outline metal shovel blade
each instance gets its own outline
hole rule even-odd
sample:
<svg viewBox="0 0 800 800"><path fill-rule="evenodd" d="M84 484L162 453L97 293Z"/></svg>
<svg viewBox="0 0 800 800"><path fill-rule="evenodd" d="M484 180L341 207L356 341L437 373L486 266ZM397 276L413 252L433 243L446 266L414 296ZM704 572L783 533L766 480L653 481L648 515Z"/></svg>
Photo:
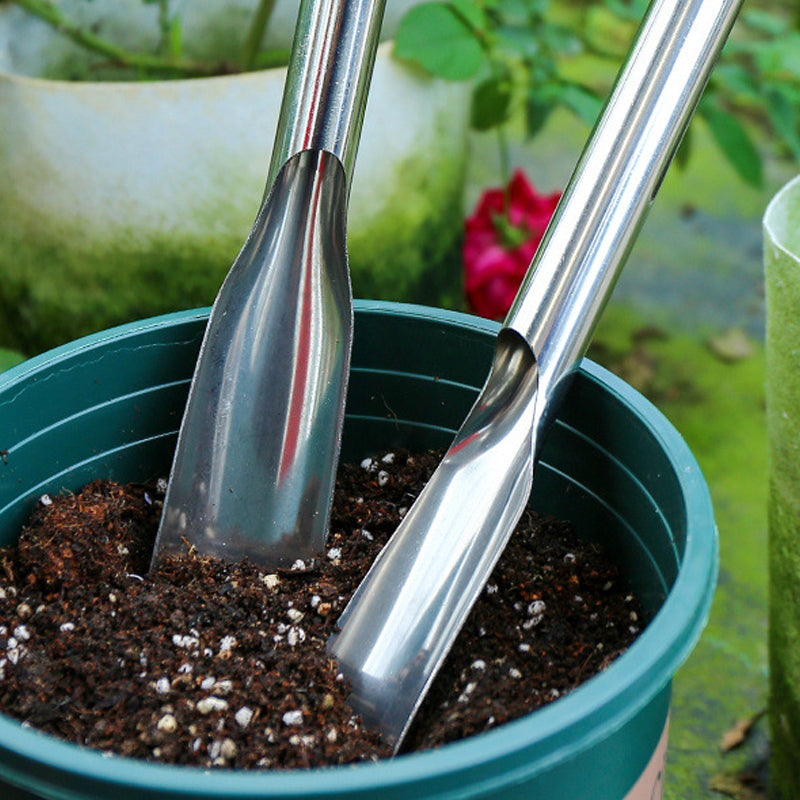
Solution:
<svg viewBox="0 0 800 800"><path fill-rule="evenodd" d="M621 74L575 170L501 330L490 375L476 403L443 460L347 606L329 646L352 687L351 704L398 748L418 707L509 538L528 499L539 448L596 325L738 11L740 0L654 0Z"/></svg>
<svg viewBox="0 0 800 800"><path fill-rule="evenodd" d="M189 544L204 554L232 560L246 557L267 567L287 566L316 557L324 548L339 449L352 339L352 301L345 242L347 200L386 0L301 0L267 184L270 188L246 243L224 282L213 307L191 387L178 442L153 559Z"/></svg>
<svg viewBox="0 0 800 800"><path fill-rule="evenodd" d="M187 540L204 554L282 566L317 555L323 547L332 496L352 338L352 301L345 242L347 183L340 159L323 151L303 151L289 160L282 169L213 305L185 411L156 544L156 558L165 552L184 549Z"/></svg>
<svg viewBox="0 0 800 800"><path fill-rule="evenodd" d="M358 588L339 621L341 629L332 650L353 689L349 702L367 726L379 729L392 742L400 742L436 670L469 613L474 598L500 556L528 500L532 484L535 446L532 434L537 393L537 368L527 343L511 331L499 337L491 373L480 396L435 473L405 517L402 524ZM369 611L350 618L350 611L364 601Z"/></svg>

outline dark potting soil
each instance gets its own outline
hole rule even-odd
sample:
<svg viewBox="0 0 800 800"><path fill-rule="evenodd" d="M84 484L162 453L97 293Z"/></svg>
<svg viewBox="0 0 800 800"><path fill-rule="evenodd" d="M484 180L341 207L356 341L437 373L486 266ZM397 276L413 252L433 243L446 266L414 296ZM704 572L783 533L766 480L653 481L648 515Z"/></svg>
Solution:
<svg viewBox="0 0 800 800"><path fill-rule="evenodd" d="M209 767L284 768L347 763L384 757L390 752L375 733L364 729L345 704L348 689L326 651L326 641L351 593L435 467L439 456L398 453L340 469L327 551L317 561L270 573L246 561L232 565L191 552L164 559L153 574L146 575L166 483L124 486L96 480L78 493L42 499L15 547L0 550L0 710L28 725L82 745L145 760ZM596 546L579 541L567 524L526 513L418 716L407 749L429 748L492 728L562 696L606 666L632 643L642 626L641 610L616 570Z"/></svg>

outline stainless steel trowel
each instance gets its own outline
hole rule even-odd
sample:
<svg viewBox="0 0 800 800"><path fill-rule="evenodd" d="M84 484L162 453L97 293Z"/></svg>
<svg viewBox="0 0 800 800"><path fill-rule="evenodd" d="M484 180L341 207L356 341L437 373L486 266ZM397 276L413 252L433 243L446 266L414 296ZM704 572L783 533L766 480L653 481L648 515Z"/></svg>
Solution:
<svg viewBox="0 0 800 800"><path fill-rule="evenodd" d="M247 557L268 567L286 566L315 556L324 548L339 450L352 339L353 311L345 239L348 196L385 0L302 0L265 197L250 234L224 282L213 307L197 363L178 440L154 556L193 545L199 552L232 560Z"/></svg>
<svg viewBox="0 0 800 800"><path fill-rule="evenodd" d="M484 388L439 467L356 592L340 620L340 633L331 640L331 650L352 686L351 704L366 724L379 728L398 748L421 701L513 531L530 495L536 458L544 436L596 324L736 16L741 0L655 0L646 16L634 47L587 145L497 339L494 361Z"/></svg>

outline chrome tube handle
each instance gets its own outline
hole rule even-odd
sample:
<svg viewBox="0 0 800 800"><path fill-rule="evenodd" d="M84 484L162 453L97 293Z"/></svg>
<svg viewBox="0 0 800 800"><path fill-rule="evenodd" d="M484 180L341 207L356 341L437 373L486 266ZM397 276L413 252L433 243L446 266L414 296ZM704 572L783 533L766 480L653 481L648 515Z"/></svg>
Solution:
<svg viewBox="0 0 800 800"><path fill-rule="evenodd" d="M292 56L288 68L283 100L278 123L267 185L271 186L282 165L293 156L305 150L323 150L334 154L343 164L350 185L386 0L302 0L299 10Z"/></svg>
<svg viewBox="0 0 800 800"><path fill-rule="evenodd" d="M546 408L554 407L570 376L587 349L592 333L686 128L741 5L741 0L654 0L642 24L639 35L551 221L503 326L520 333L531 347L539 366L539 405L543 412L536 417L540 434L550 421Z"/></svg>

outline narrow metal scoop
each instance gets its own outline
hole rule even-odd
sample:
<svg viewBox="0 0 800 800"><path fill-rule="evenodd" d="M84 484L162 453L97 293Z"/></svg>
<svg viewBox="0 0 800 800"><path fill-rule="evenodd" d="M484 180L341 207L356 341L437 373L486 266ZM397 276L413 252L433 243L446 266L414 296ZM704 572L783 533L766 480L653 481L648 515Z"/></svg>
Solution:
<svg viewBox="0 0 800 800"><path fill-rule="evenodd" d="M230 559L249 558L268 567L285 565L317 555L324 547L339 449L352 339L353 311L345 241L347 200L385 0L302 0L269 175L268 192L248 238L222 286L212 310L192 383L179 437L153 559L189 543L203 553Z"/></svg>
<svg viewBox="0 0 800 800"><path fill-rule="evenodd" d="M487 382L438 469L374 564L340 619L341 632L330 641L331 650L352 686L351 704L366 724L379 728L399 748L409 724L516 525L531 493L534 465L544 435L577 364L587 348L592 332L738 11L740 0L657 0L650 9L624 69L585 150L498 337L493 364Z"/></svg>

